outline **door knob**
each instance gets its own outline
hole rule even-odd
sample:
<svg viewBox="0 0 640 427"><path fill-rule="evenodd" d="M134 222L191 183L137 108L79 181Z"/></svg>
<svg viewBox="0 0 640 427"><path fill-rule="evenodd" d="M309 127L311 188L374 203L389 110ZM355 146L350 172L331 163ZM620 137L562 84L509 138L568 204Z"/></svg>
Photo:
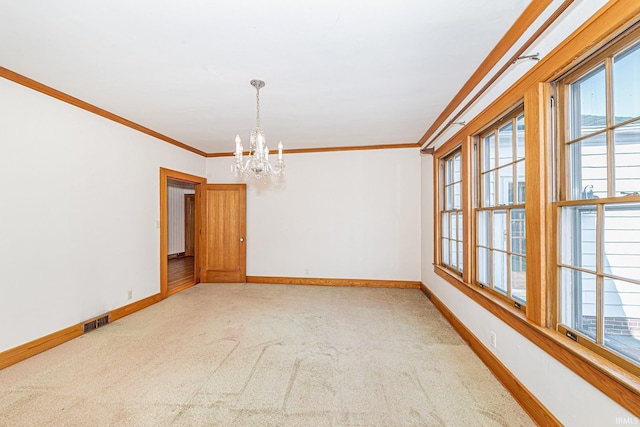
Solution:
<svg viewBox="0 0 640 427"><path fill-rule="evenodd" d="M244 237L240 237L240 242L244 242Z"/></svg>

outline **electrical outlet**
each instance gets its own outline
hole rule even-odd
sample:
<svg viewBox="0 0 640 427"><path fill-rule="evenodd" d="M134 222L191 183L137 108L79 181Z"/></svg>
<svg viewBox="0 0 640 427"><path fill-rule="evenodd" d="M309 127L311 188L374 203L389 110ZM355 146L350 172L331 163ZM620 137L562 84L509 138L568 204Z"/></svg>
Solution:
<svg viewBox="0 0 640 427"><path fill-rule="evenodd" d="M491 331L490 342L493 348L497 348L497 337L495 332L493 331Z"/></svg>
<svg viewBox="0 0 640 427"><path fill-rule="evenodd" d="M131 300L133 298L132 291L133 290L128 290L127 292L127 296L128 300Z"/></svg>
<svg viewBox="0 0 640 427"><path fill-rule="evenodd" d="M309 274L309 269L307 268L305 268L305 275L308 276Z"/></svg>

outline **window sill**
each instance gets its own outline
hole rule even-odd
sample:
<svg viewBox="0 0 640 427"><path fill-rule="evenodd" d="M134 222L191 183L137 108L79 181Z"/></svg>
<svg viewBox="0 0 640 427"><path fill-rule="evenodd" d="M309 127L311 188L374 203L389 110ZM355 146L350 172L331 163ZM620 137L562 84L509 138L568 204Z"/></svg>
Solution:
<svg viewBox="0 0 640 427"><path fill-rule="evenodd" d="M536 345L589 383L635 415L640 417L640 378L619 367L611 362L569 339L553 329L541 327L527 320L523 312L512 306L498 297L485 290L467 283L439 265L434 265L435 273L495 316L506 323L513 329Z"/></svg>

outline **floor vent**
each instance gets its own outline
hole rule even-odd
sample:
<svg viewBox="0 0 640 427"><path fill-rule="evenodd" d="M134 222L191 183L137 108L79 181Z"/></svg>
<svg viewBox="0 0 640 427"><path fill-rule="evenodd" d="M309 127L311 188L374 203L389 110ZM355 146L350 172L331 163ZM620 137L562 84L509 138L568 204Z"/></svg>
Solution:
<svg viewBox="0 0 640 427"><path fill-rule="evenodd" d="M91 320L83 324L83 333L86 333L105 325L109 323L109 315L104 315L104 316Z"/></svg>

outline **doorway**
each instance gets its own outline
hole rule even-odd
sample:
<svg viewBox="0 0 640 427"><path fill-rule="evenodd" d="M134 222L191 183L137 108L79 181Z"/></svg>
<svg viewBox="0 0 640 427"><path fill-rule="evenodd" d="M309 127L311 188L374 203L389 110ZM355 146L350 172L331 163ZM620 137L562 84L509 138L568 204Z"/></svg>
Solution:
<svg viewBox="0 0 640 427"><path fill-rule="evenodd" d="M168 264L167 271L167 291L169 295L195 284L194 260L195 250L195 183L187 182L168 178L167 185L167 205L168 249L167 260Z"/></svg>
<svg viewBox="0 0 640 427"><path fill-rule="evenodd" d="M199 265L201 243L199 238L200 234L202 216L200 212L201 188L206 182L204 178L162 168L160 172L160 258L161 297L165 298L190 287L200 282Z"/></svg>

